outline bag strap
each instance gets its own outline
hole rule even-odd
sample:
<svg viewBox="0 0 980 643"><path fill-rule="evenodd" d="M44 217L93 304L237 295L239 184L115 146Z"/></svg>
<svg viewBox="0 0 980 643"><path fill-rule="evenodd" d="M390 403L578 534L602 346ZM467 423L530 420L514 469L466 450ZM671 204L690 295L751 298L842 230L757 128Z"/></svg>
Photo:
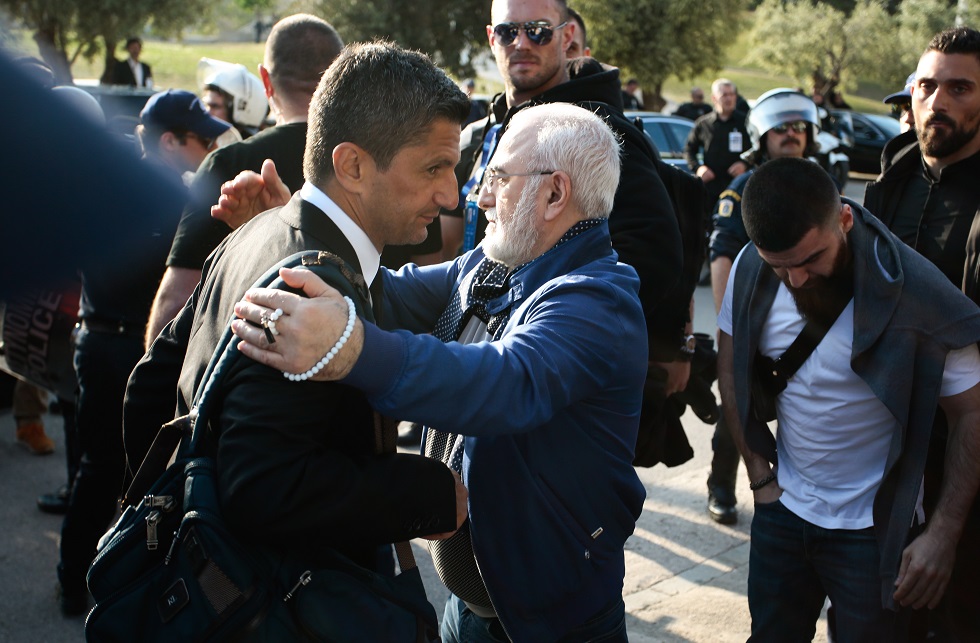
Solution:
<svg viewBox="0 0 980 643"><path fill-rule="evenodd" d="M848 302L844 301L834 316L834 320L828 326L809 319L801 332L794 341L781 356L774 360L773 365L774 374L788 381L809 357L825 336L830 328L846 307Z"/></svg>
<svg viewBox="0 0 980 643"><path fill-rule="evenodd" d="M190 412L163 425L158 432L149 450L121 501L121 507L138 504L149 489L163 473L170 459L182 442L186 442L185 456L196 457L200 454L215 391L219 389L225 375L241 356L238 346L240 339L231 332L232 316L214 351L195 394L194 401ZM327 269L316 271L342 293L353 299L360 314L369 319L373 319L368 290L363 277L338 255L324 251L306 251L293 254L275 265L253 283L252 288L263 287L289 289L279 276L280 268L304 266L312 268L320 267Z"/></svg>
<svg viewBox="0 0 980 643"><path fill-rule="evenodd" d="M237 317L232 316L214 351L196 392L191 412L162 426L123 498L123 505L138 504L155 481L162 475L171 456L183 440L187 440L186 456L200 457L212 406L225 376L242 354L237 348L241 340L233 334L230 323ZM263 287L289 289L279 275L280 268L303 266L313 269L329 283L354 301L358 313L370 320L374 319L368 287L363 277L341 257L327 251L307 251L294 254L275 265L253 283L252 288ZM378 454L394 453L396 449L397 424L375 412L375 449ZM394 543L400 569L404 572L417 566L410 544L406 542Z"/></svg>

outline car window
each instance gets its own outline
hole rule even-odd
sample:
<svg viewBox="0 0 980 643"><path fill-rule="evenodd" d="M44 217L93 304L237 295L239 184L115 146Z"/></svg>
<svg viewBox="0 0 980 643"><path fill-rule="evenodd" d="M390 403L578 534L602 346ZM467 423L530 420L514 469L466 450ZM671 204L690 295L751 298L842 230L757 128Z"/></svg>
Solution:
<svg viewBox="0 0 980 643"><path fill-rule="evenodd" d="M644 128L653 141L658 151L664 156L670 155L673 151L672 146L661 123L647 120L643 120Z"/></svg>
<svg viewBox="0 0 980 643"><path fill-rule="evenodd" d="M666 124L670 130L676 143L672 148L671 152L679 158L683 157L684 151L684 145L692 128L689 124L674 122L673 121Z"/></svg>
<svg viewBox="0 0 980 643"><path fill-rule="evenodd" d="M891 138L898 135L902 129L897 119L885 115L869 114L865 117L874 124L879 129L883 131L886 138Z"/></svg>
<svg viewBox="0 0 980 643"><path fill-rule="evenodd" d="M854 133L856 137L873 140L879 138L878 132L871 127L870 124L861 119L853 119Z"/></svg>

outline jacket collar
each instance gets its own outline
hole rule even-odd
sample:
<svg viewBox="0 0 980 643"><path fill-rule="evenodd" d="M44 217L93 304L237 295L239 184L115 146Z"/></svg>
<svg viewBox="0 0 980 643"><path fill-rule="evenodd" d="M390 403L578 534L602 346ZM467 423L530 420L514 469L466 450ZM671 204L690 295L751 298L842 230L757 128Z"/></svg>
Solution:
<svg viewBox="0 0 980 643"><path fill-rule="evenodd" d="M363 275L363 270L357 254L352 245L339 228L325 213L314 205L302 199L298 194L294 194L290 201L277 212L277 216L285 223L296 230L303 230L305 234L315 237L321 244L345 260L359 272Z"/></svg>

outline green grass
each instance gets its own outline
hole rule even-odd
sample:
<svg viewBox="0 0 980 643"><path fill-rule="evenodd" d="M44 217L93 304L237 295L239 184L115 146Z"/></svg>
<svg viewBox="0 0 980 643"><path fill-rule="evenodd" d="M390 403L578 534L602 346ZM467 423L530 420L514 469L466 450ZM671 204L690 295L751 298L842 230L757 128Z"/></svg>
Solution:
<svg viewBox="0 0 980 643"><path fill-rule="evenodd" d="M197 64L201 57L205 57L242 64L250 71L257 75L257 65L263 61L264 43L197 43L193 44L151 41L144 44L141 60L150 64L153 69L155 86L159 88L176 88L199 92L196 81ZM85 61L78 61L73 68L73 73L76 78L98 78L102 71L102 60L97 60L92 63Z"/></svg>
<svg viewBox="0 0 980 643"><path fill-rule="evenodd" d="M264 43L243 43L203 42L189 43L154 41L145 41L141 59L152 66L155 86L159 88L177 88L195 92L199 91L196 81L197 64L202 56L225 61L244 64L248 70L257 75L257 65L263 61ZM100 56L91 61L80 59L72 66L74 79L97 79L102 75L104 59ZM23 34L8 46L21 52L36 56L38 52L36 47L28 35ZM123 55L117 52L117 59Z"/></svg>

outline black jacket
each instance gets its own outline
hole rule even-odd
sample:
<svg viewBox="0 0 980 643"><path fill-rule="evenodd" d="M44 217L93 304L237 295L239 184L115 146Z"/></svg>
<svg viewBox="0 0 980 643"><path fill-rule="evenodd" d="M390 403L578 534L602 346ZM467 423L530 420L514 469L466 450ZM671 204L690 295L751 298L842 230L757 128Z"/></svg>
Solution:
<svg viewBox="0 0 980 643"><path fill-rule="evenodd" d="M676 358L682 339L691 294L678 284L684 260L680 230L666 189L657 169L648 137L623 115L618 69L606 66L593 59L582 57L569 62L570 80L538 95L526 102L509 108L503 96L497 97L492 106L493 115L505 132L511 117L520 110L533 105L560 102L579 104L601 115L623 139L623 151L621 177L609 221L612 243L621 261L632 266L640 276L641 284L639 295L647 323L651 360L670 361Z"/></svg>
<svg viewBox="0 0 980 643"><path fill-rule="evenodd" d="M980 172L980 152L944 168L939 179L928 187L931 199L941 201L943 209L956 215L943 225L939 236L934 239L923 239L917 244L915 239L902 238L939 267L949 279L976 302L980 303L980 206L980 185L976 182ZM896 137L887 143L882 153L882 172L878 179L866 187L864 205L897 234L896 225L900 217L914 217L919 226L926 224L921 211L909 212L910 201L906 192L911 181L923 172L923 162L916 135L913 129Z"/></svg>
<svg viewBox="0 0 980 643"><path fill-rule="evenodd" d="M444 464L413 454L374 455L374 415L363 394L340 383L289 382L276 370L243 358L228 373L210 424L209 445L215 448L222 508L226 521L241 537L290 551L317 565L317 556L324 546L334 547L365 566L373 566L378 545L455 529L455 482ZM129 379L124 414L124 437L130 462L140 462L156 427L176 415L186 414L211 355L245 290L274 264L300 250L329 250L360 270L354 249L331 220L314 206L295 196L286 206L262 214L228 237L206 262L201 282L183 310L162 332Z"/></svg>
<svg viewBox="0 0 980 643"><path fill-rule="evenodd" d="M127 58L121 61L117 60L113 68L111 79L111 84L118 85L122 85L137 86L136 78L130 66ZM151 67L147 63L139 62L143 73L143 81L141 86L146 87L148 82L152 77Z"/></svg>

